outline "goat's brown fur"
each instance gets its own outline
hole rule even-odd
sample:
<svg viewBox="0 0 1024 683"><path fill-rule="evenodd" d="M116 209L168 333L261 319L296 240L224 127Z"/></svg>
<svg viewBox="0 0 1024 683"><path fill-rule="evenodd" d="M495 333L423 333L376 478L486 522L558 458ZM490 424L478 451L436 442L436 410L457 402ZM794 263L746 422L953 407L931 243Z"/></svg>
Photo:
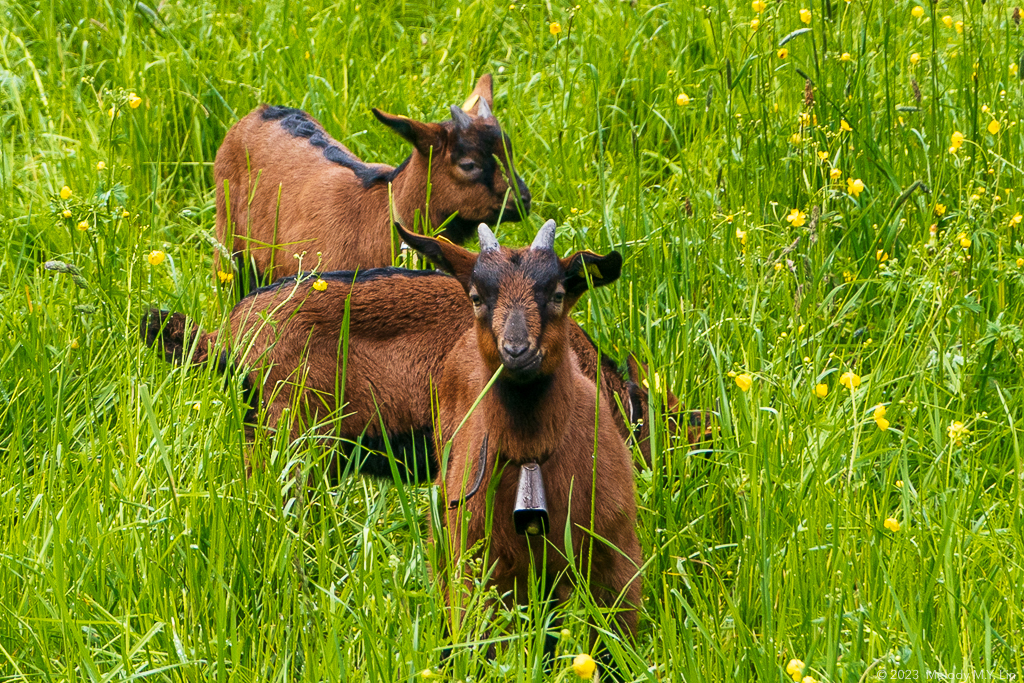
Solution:
<svg viewBox="0 0 1024 683"><path fill-rule="evenodd" d="M233 253L252 257L256 279L268 282L300 271L299 258L303 254L301 269L325 271L365 269L391 265L394 246L388 191L391 185L397 222L412 230L416 212L433 230L457 213L442 234L456 242L464 241L480 221L515 221L529 211L530 192L512 168L510 142L489 110L492 103L490 74L482 77L466 104L469 114L453 108L453 120L430 124L373 110L376 117L413 145L411 156L396 169L383 164L367 164L327 134L319 123L303 111L263 105L250 113L229 130L217 154L214 167L217 211L217 239ZM215 270L231 270L216 253ZM430 183L429 210L427 204L428 176ZM477 116L485 101L484 115Z"/></svg>

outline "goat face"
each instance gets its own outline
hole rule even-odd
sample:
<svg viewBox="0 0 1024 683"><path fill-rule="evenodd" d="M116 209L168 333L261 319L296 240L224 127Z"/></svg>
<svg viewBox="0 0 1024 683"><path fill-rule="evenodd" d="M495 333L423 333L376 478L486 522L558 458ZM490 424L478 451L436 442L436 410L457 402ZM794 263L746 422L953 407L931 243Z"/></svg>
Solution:
<svg viewBox="0 0 1024 683"><path fill-rule="evenodd" d="M518 221L530 213L531 195L525 183L513 169L511 143L491 111L491 78L487 75L480 79L475 90L462 108L453 105L450 110L452 118L441 123L425 123L373 110L378 119L412 144L416 149L409 163L424 181L429 176L431 187L429 217L431 225L439 226L454 215L443 234L456 243L465 242L479 222ZM403 216L403 220L410 221L412 216Z"/></svg>
<svg viewBox="0 0 1024 683"><path fill-rule="evenodd" d="M449 242L407 232L398 226L402 238L441 268L453 274L464 287L474 308L477 343L487 371L492 374L503 364L502 380L524 385L553 374L564 358L567 341L567 318L574 304L590 286L602 286L615 281L621 273L622 256L614 251L606 256L581 251L560 260L553 250L555 221L547 221L531 247L519 249L502 248L486 225L479 226L481 252L477 255Z"/></svg>

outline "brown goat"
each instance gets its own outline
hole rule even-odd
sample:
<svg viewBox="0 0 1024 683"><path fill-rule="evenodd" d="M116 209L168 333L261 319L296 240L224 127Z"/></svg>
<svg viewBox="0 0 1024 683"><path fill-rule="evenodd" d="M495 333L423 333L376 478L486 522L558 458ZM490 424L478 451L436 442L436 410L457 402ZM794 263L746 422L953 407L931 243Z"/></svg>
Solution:
<svg viewBox="0 0 1024 683"><path fill-rule="evenodd" d="M397 167L366 163L328 135L319 123L302 110L261 105L229 130L216 156L214 168L217 212L216 237L240 263L251 287L305 270L327 271L365 269L392 265L395 242L392 235L392 219L412 231L418 213L422 229L437 229L449 219L442 235L459 244L470 236L479 222L516 221L529 212L531 196L524 182L511 167L511 144L492 113L492 76L482 76L463 108L451 106L452 119L439 123L426 123L372 109L376 118L414 146L411 155ZM216 253L215 270L228 270ZM389 208L389 190L394 202Z"/></svg>
<svg viewBox="0 0 1024 683"><path fill-rule="evenodd" d="M326 291L310 290L315 278L283 279L246 297L231 312L227 342L216 361L222 373L236 367L250 367L245 383L252 390L264 388L264 424L275 428L280 417L301 396L300 419L292 426L294 437L310 426L322 423L318 433L340 439L340 451L351 453L358 438L364 447L359 464L360 473L391 479L391 462L386 456L385 435L395 457L399 475L404 481L424 482L433 479L439 467L433 439L430 382L441 370L435 359L446 352L445 345L473 327L472 307L456 279L436 272L388 268L323 274ZM568 341L581 373L601 386L600 401L610 409L623 442L636 442L648 466L651 462L648 395L635 360L629 358L629 379L574 321L568 321ZM184 315L153 311L143 320L142 335L147 344L161 346L169 362L183 362L195 342L192 364L203 364L216 349L219 332L205 334L188 324ZM336 341L342 337L345 304L351 293L350 321L346 332L348 357ZM332 476L337 477L348 462L344 457L334 458ZM253 409L247 418L250 441L257 410ZM687 436L693 445L703 436L691 427ZM669 412L669 423L674 433L678 415ZM340 399L345 403L344 417L336 417ZM669 411L679 402L668 392ZM406 327L390 325L391 319L402 319ZM345 367L344 387L337 379Z"/></svg>
<svg viewBox="0 0 1024 683"><path fill-rule="evenodd" d="M526 602L528 578L539 571L540 558L546 558L541 578L562 599L575 584L573 577L581 574L599 605L618 608L613 620L625 634L635 634L640 596L640 550L636 535L636 507L630 456L613 424L607 403L598 404L596 385L579 371L569 340L569 312L588 287L608 285L619 277L622 259L616 251L604 257L582 251L560 260L553 250L555 224L547 222L529 249L504 250L485 226L481 226L479 255L447 242L402 231L402 239L457 278L473 306L474 328L462 334L445 360L438 389L439 433L434 434L438 450L450 442L450 459L439 481L451 503L445 517L447 565L441 575L451 581L464 554L489 537L489 583L516 602ZM517 535L513 521L520 467L533 463L540 465L546 491L551 535ZM467 484L482 465L484 481L498 479L489 516L487 497L465 495ZM450 584L454 620L461 620L462 598L459 586Z"/></svg>

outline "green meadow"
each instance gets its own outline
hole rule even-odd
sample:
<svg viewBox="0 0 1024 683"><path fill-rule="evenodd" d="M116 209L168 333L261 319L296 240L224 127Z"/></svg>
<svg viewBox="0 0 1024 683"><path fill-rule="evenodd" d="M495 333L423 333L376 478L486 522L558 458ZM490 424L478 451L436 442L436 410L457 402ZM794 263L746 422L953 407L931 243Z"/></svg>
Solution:
<svg viewBox="0 0 1024 683"><path fill-rule="evenodd" d="M185 312L207 329L221 326L232 300L213 278L213 159L226 130L261 101L304 108L363 160L399 164L409 148L370 114L370 107L425 120L442 120L485 72L495 76L495 113L512 139L516 165L535 196L529 220L497 228L503 244L526 245L547 217L560 223L556 251L620 249L626 261L620 282L584 297L574 315L604 350L622 360L630 350L650 366L654 466L636 471L644 601L635 642L604 630L601 641L624 681L731 681L1012 680L1024 674L1024 330L1023 34L1014 2L823 0L586 3L368 0L131 2L0 0L0 680L37 681L575 681L572 658L589 650L587 624L603 616L585 593L560 606L478 612L450 638L443 590L432 578L427 530L436 490L351 476L332 486L321 473L329 455L302 441L265 444L266 465L246 476L241 383L204 368L173 367L139 341L139 316L151 306ZM666 390L714 417L712 442L695 448L670 434L661 410ZM545 631L560 638L547 674L540 653ZM311 485L296 498L295 469L308 473Z"/></svg>

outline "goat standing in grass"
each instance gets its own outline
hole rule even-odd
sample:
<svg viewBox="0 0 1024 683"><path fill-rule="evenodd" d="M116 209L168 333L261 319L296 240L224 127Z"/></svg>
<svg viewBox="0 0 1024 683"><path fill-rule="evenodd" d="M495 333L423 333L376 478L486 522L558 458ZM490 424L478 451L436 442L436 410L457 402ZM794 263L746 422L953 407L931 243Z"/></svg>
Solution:
<svg viewBox="0 0 1024 683"><path fill-rule="evenodd" d="M440 430L434 434L438 450L450 442L450 459L438 482L453 502L445 517L447 566L440 568L442 577L456 569L465 552L487 537L489 583L518 603L527 602L527 579L536 572L557 598L565 598L580 576L600 606L617 608L613 620L623 633L635 634L640 596L640 550L636 535L636 509L631 459L615 426L607 403L599 403L595 383L580 373L569 342L570 310L590 286L604 286L618 279L623 261L617 251L603 257L586 251L559 260L553 249L555 223L547 222L529 249L503 249L485 226L481 226L479 255L445 241L401 231L404 240L458 280L473 306L474 326L461 335L444 362L437 393ZM551 533L547 535L518 535L513 523L520 466L539 464L546 489ZM468 496L464 493L482 465L484 482L498 477L488 528L487 496ZM454 620L459 620L464 601L461 581L449 581ZM489 391L484 390L498 372Z"/></svg>
<svg viewBox="0 0 1024 683"><path fill-rule="evenodd" d="M262 105L232 127L217 153L214 167L217 211L216 236L239 263L241 274L251 288L300 271L298 255L306 253L301 269L324 271L366 269L391 265L394 245L388 188L393 195L394 221L413 231L415 214L419 213L423 229L435 229L454 215L441 234L458 244L472 235L478 222L517 221L530 212L531 192L512 168L511 145L492 113L492 76L483 75L463 108L451 106L451 120L430 124L372 109L375 117L413 145L412 153L399 167L366 163L328 135L319 123L302 110ZM217 252L214 269L229 271Z"/></svg>

